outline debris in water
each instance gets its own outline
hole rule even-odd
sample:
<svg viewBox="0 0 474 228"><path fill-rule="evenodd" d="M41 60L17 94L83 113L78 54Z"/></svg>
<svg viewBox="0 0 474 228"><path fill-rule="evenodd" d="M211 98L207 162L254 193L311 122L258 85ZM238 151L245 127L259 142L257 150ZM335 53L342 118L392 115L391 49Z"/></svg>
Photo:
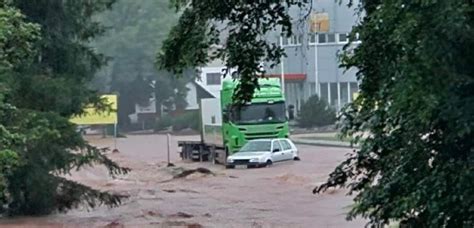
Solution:
<svg viewBox="0 0 474 228"><path fill-rule="evenodd" d="M178 178L182 178L190 175L194 173L200 173L210 175L216 175L213 172L206 168L199 167L199 168L187 170L182 171L182 172L176 175L172 177L176 179Z"/></svg>
<svg viewBox="0 0 474 228"><path fill-rule="evenodd" d="M210 170L209 169L200 167L195 169L186 169L181 167L171 168L171 173L173 177L174 178L158 182L160 183L164 183L169 182L175 179L185 178L193 174L197 173L198 174L205 175L203 176L211 175L215 176L216 174Z"/></svg>
<svg viewBox="0 0 474 228"><path fill-rule="evenodd" d="M170 215L169 217L176 218L190 218L194 217L193 215L186 213L182 212L178 212L178 213Z"/></svg>
<svg viewBox="0 0 474 228"><path fill-rule="evenodd" d="M182 192L187 193L198 193L200 192L196 191L188 189L180 189L176 190L172 189L163 189L163 191L170 193Z"/></svg>
<svg viewBox="0 0 474 228"><path fill-rule="evenodd" d="M160 217L163 215L161 213L154 211L147 211L146 214L150 216L156 217Z"/></svg>
<svg viewBox="0 0 474 228"><path fill-rule="evenodd" d="M116 221L112 221L114 222L111 222L104 227L108 228L119 228L124 227L124 225Z"/></svg>

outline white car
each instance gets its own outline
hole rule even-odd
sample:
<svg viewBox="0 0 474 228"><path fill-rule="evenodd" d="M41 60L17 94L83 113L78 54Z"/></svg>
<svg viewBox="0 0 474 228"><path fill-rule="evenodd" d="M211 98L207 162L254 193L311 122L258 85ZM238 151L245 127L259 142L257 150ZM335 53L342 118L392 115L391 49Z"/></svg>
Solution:
<svg viewBox="0 0 474 228"><path fill-rule="evenodd" d="M245 167L263 167L271 165L275 162L278 162L288 160L300 160L298 154L298 150L294 144L291 140L284 138L280 138L276 139L264 139L252 140L248 142L236 153L228 157L227 160L226 168Z"/></svg>

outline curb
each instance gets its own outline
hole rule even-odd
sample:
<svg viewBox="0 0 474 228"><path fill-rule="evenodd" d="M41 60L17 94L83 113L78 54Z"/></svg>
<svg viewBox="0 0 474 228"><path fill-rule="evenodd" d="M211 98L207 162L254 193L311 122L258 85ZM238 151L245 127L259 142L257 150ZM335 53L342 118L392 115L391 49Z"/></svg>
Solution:
<svg viewBox="0 0 474 228"><path fill-rule="evenodd" d="M351 148L355 149L360 148L357 146L351 146L350 143L340 142L321 141L317 140L307 140L295 139L291 139L295 144L310 145L319 146L332 147L347 148Z"/></svg>

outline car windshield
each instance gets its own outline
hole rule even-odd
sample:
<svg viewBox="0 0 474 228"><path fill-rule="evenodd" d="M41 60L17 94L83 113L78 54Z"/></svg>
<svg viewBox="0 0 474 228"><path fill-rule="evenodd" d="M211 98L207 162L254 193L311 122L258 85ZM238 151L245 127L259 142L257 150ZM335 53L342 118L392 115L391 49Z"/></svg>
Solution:
<svg viewBox="0 0 474 228"><path fill-rule="evenodd" d="M284 102L278 102L270 104L266 103L255 103L238 107L235 107L232 111L232 121L238 124L249 124L272 123L286 122L285 107Z"/></svg>
<svg viewBox="0 0 474 228"><path fill-rule="evenodd" d="M271 149L271 142L269 141L251 141L246 144L240 149L240 152L263 152L270 151Z"/></svg>

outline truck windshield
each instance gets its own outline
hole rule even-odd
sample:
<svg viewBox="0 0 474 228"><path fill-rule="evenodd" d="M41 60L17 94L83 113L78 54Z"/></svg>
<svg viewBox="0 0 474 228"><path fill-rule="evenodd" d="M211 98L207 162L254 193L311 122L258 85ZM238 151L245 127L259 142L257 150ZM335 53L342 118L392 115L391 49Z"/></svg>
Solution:
<svg viewBox="0 0 474 228"><path fill-rule="evenodd" d="M278 102L270 104L266 103L255 103L234 108L232 112L232 122L239 124L249 124L272 123L278 123L286 121L285 111L285 107L284 102Z"/></svg>
<svg viewBox="0 0 474 228"><path fill-rule="evenodd" d="M251 141L246 144L240 149L240 152L266 152L271 150L271 141Z"/></svg>

